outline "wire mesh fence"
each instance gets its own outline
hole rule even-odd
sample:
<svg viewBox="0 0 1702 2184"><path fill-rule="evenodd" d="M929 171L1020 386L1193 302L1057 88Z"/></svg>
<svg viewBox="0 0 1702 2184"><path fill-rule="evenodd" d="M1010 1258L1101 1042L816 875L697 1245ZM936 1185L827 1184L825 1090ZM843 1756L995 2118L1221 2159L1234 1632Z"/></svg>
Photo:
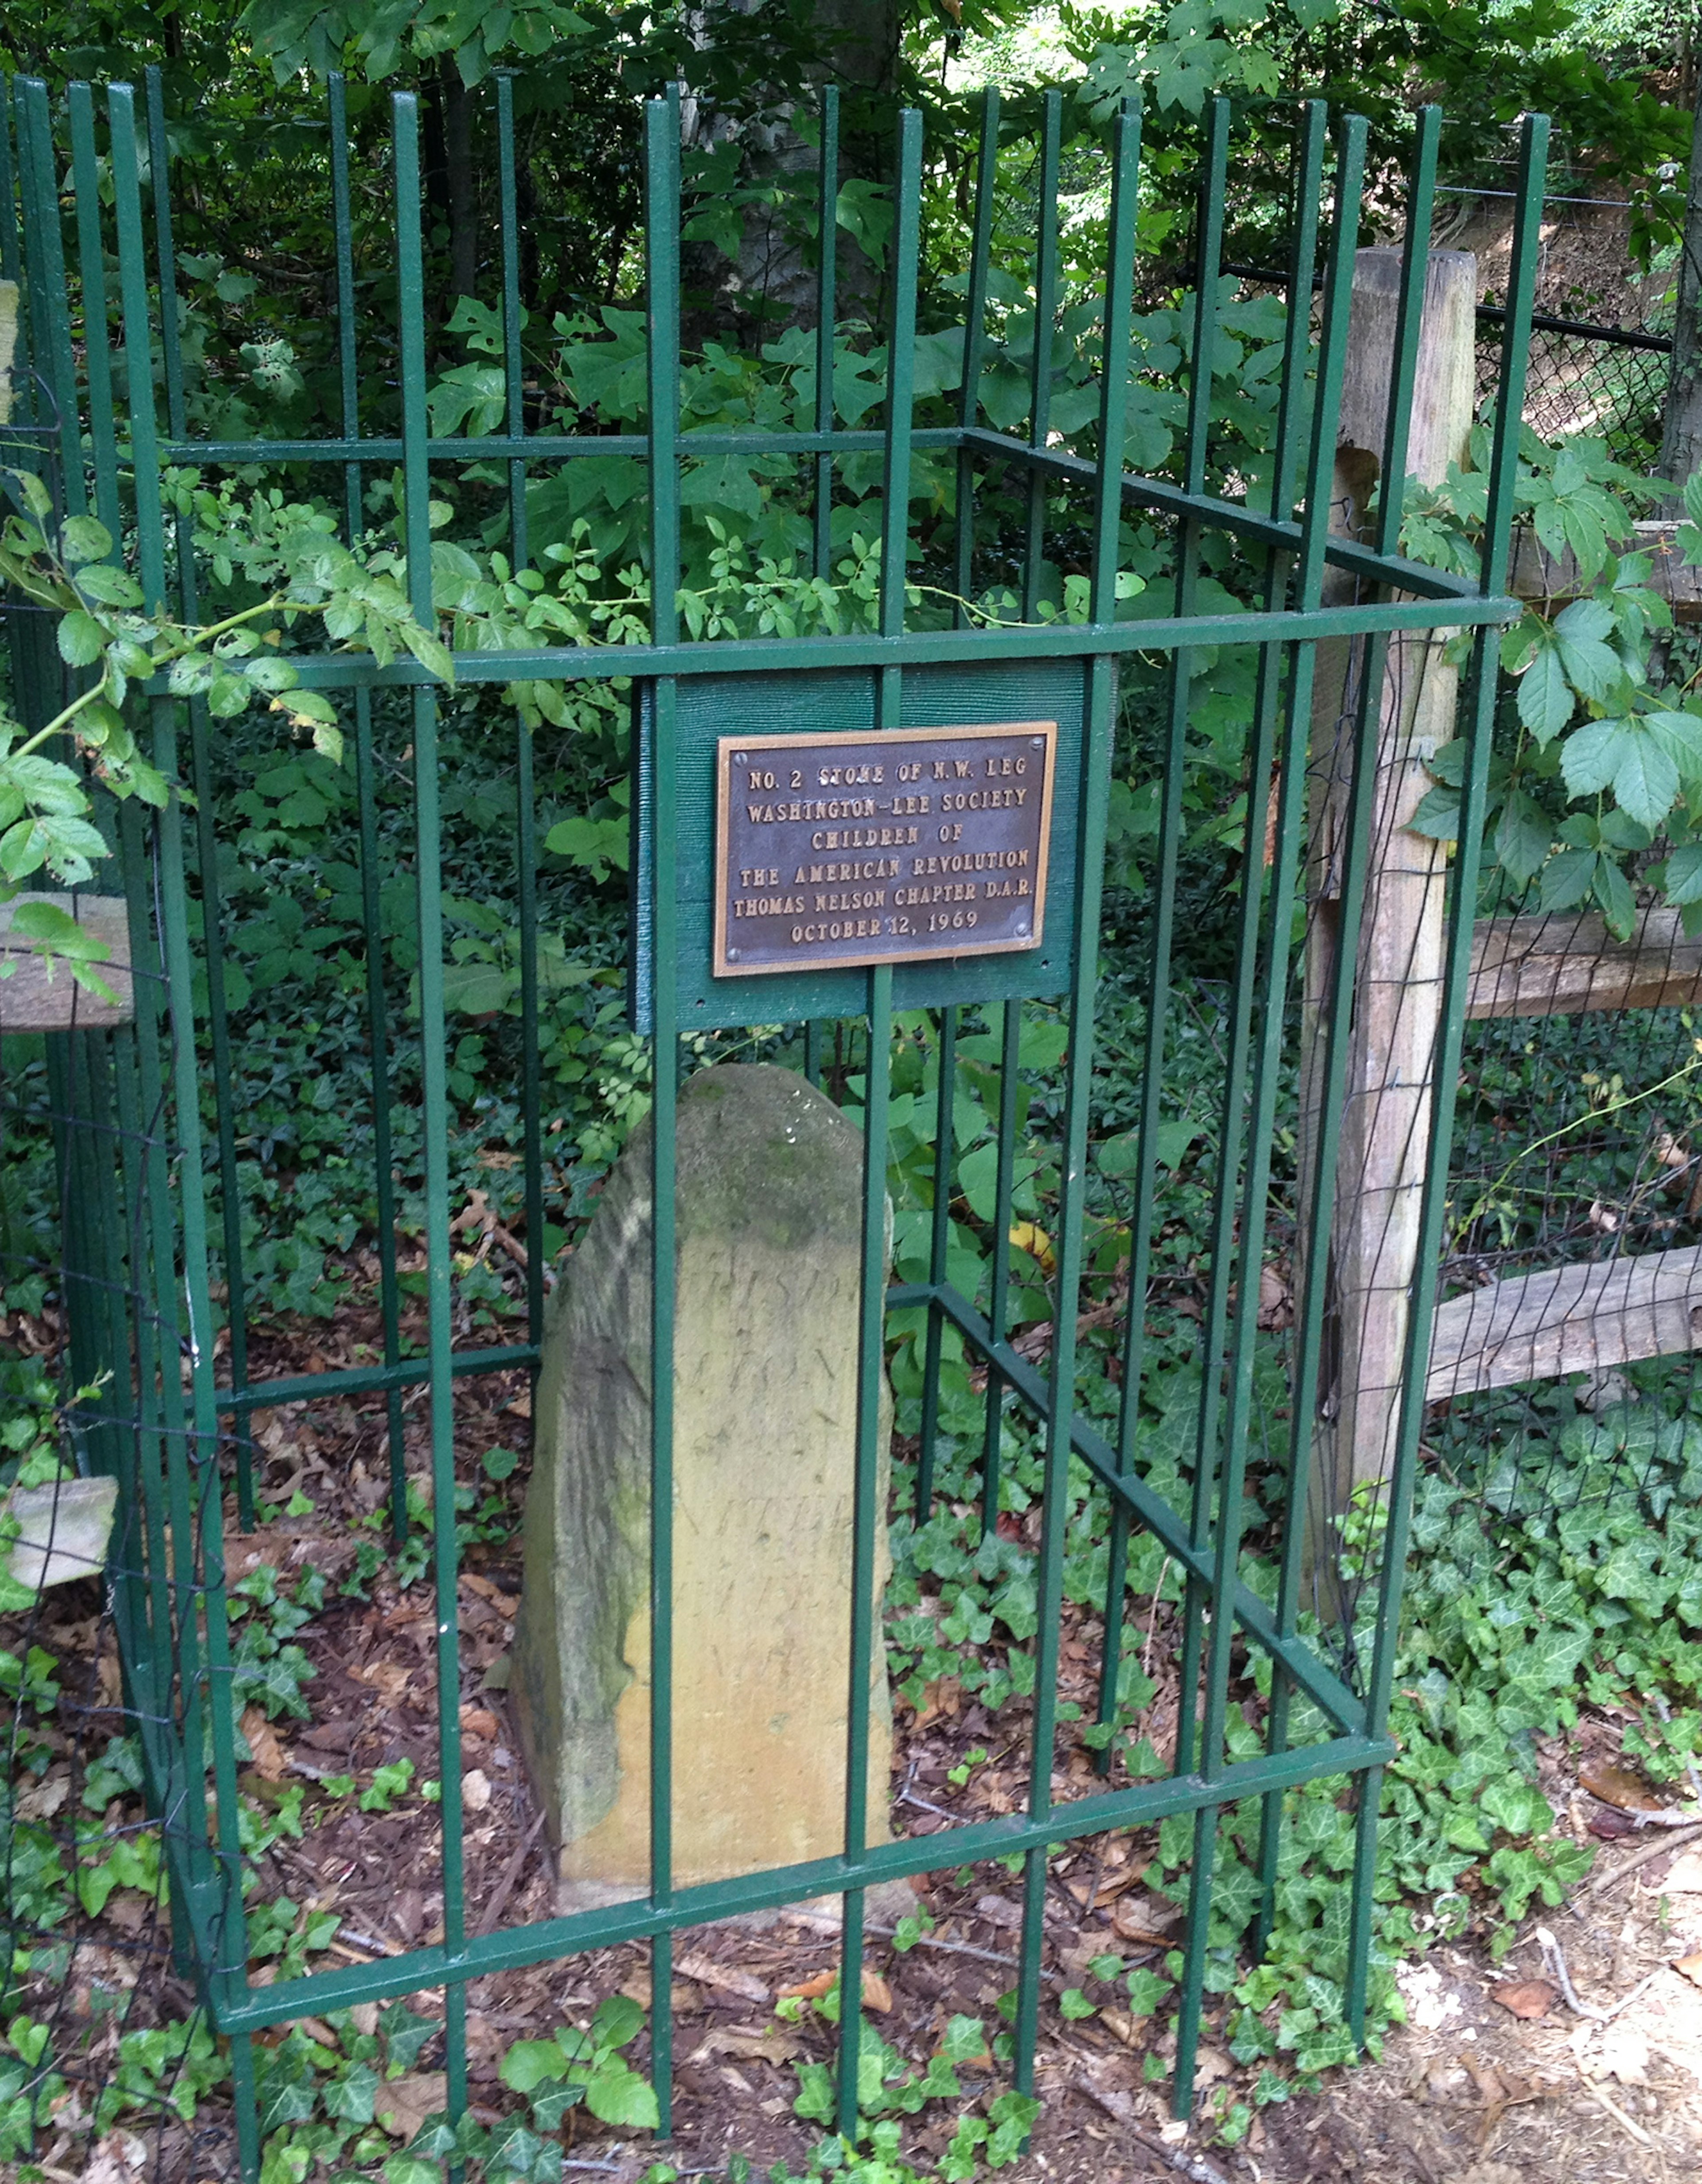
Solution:
<svg viewBox="0 0 1702 2184"><path fill-rule="evenodd" d="M1525 412L1526 421L1547 439L1583 434L1603 439L1615 459L1632 469L1647 469L1659 455L1671 366L1671 339L1653 332L1533 315ZM1488 397L1494 387L1505 314L1499 306L1479 306L1480 339L1477 379L1479 398Z"/></svg>

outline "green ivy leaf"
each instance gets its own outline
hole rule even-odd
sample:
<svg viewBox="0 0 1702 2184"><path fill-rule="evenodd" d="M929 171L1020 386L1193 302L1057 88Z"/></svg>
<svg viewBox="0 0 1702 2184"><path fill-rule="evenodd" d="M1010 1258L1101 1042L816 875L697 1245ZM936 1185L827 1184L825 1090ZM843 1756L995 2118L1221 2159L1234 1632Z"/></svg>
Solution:
<svg viewBox="0 0 1702 2184"><path fill-rule="evenodd" d="M1571 722L1577 699L1568 682L1558 644L1546 641L1540 643L1530 665L1517 683L1518 717L1543 748Z"/></svg>

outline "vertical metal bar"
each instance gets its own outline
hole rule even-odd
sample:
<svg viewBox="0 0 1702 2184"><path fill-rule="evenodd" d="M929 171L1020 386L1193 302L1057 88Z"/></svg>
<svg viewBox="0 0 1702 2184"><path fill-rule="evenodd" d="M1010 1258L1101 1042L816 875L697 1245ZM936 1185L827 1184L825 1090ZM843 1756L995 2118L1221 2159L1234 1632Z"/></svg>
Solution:
<svg viewBox="0 0 1702 2184"><path fill-rule="evenodd" d="M662 677L654 683L651 755L654 1092L653 1109L651 1567L650 1892L653 1903L665 1908L672 1898L674 1402L676 1258L676 1113L680 1053L677 1017L676 682ZM651 102L646 108L647 355L651 509L652 633L659 645L677 643L681 541L679 439L680 383L680 131L677 100ZM665 2137L672 2134L672 1930L657 1935L652 1945L652 2072Z"/></svg>
<svg viewBox="0 0 1702 2184"><path fill-rule="evenodd" d="M815 428L818 433L832 434L836 421L835 383L837 292L837 202L839 192L840 89L828 85L822 94L818 186L819 265L816 287L816 313ZM815 456L812 518L812 570L817 581L830 581L832 574L832 491L834 463L831 450L821 449ZM809 1082L820 1084L824 1025L812 1019L804 1025L804 1072Z"/></svg>
<svg viewBox="0 0 1702 2184"><path fill-rule="evenodd" d="M1029 444L1037 450L1045 447L1048 431L1058 290L1058 182L1061 130L1061 92L1053 87L1044 94L1035 281L1034 342L1032 362ZM1030 472L1024 567L1023 616L1032 622L1037 616L1043 566L1047 482L1037 468Z"/></svg>
<svg viewBox="0 0 1702 2184"><path fill-rule="evenodd" d="M95 513L114 538L117 552L122 521L118 497L109 324L93 108L90 86L81 81L70 83L67 91L83 331L83 349L93 463Z"/></svg>
<svg viewBox="0 0 1702 2184"><path fill-rule="evenodd" d="M1477 638L1472 668L1470 740L1446 946L1442 1019L1432 1075L1436 1093L1416 1262L1420 1273L1410 1315L1396 1457L1392 1476L1366 1708L1366 1734L1386 1734L1423 1411L1435 1295L1432 1269L1439 1263L1445 1220L1454 1117L1453 1089L1459 1079L1497 691L1498 649L1493 632L1485 629ZM1494 442L1492 451L1480 587L1485 596L1502 591L1506 581L1550 128L1547 117L1532 115L1524 122ZM1375 1882L1377 1780L1369 1773L1362 1783L1350 1927L1346 2012L1354 2036L1363 2043Z"/></svg>
<svg viewBox="0 0 1702 2184"><path fill-rule="evenodd" d="M1242 1262L1230 1425L1221 1450L1221 1474L1211 1588L1211 1618L1199 1769L1209 1782L1221 1778L1228 1762L1224 1743L1233 1624L1232 1598L1241 1552L1259 1264L1249 1254ZM1323 471L1333 456L1345 366L1354 259L1357 244L1367 125L1361 116L1347 119L1338 150L1335 213L1315 404L1321 430L1313 440L1313 471L1309 480L1309 517L1324 497ZM1195 2047L1184 2044L1182 2026L1197 2037L1210 1912L1210 1874L1216 1836L1215 1808L1197 1823L1178 2030L1176 2099L1179 2114L1191 2110ZM1215 1423L1209 1413L1218 1372L1215 1351L1228 1311L1227 1280L1233 1257L1233 1174L1227 1111L1215 1252L1221 1252L1222 1282L1215 1266L1212 1329L1208 1344L1195 1485L1221 1462ZM1302 610L1314 606L1322 572L1322 535L1314 521L1301 573ZM1239 994L1231 1067L1245 1069L1247 1028ZM1262 1258L1262 1220L1249 1196L1246 1241L1256 1241ZM1354 925L1344 924L1339 961L1353 960ZM1345 1057L1345 1016L1332 1025L1333 1042ZM1251 953L1254 931L1243 926L1243 947ZM1366 717L1375 722L1378 707L1373 699ZM1250 811L1249 840L1258 839Z"/></svg>
<svg viewBox="0 0 1702 2184"><path fill-rule="evenodd" d="M946 1282L949 1241L951 1184L954 1145L954 1124L958 1009L950 1006L939 1011L935 1145L932 1173L933 1198L929 1280L937 1290ZM937 1298L930 1301L925 1349L923 1407L915 1494L916 1523L926 1523L932 1508L937 1440L943 1314Z"/></svg>
<svg viewBox="0 0 1702 2184"><path fill-rule="evenodd" d="M425 685L415 689L413 710L420 965L422 1121L425 1142L429 1407L431 1451L444 1945L452 1958L462 1947L465 1933L455 1485L448 1140L437 691ZM435 624L431 566L429 423L417 96L405 92L392 98L396 226L408 589L414 616L427 627ZM451 1980L445 1986L447 2106L453 2120L464 2111L467 2094L465 1981Z"/></svg>
<svg viewBox="0 0 1702 2184"><path fill-rule="evenodd" d="M993 220L997 178L1000 95L997 86L988 85L983 93L969 283L965 304L965 328L959 423L967 430L978 423L980 385L986 342L986 317ZM973 597L974 553L974 465L967 448L959 448L956 465L955 627L968 625L968 603Z"/></svg>
<svg viewBox="0 0 1702 2184"><path fill-rule="evenodd" d="M820 259L818 273L815 377L815 431L823 434L833 432L836 411L834 383L837 322L837 199L839 192L839 86L829 84L822 97L818 207ZM832 508L833 459L830 451L820 450L815 460L813 571L817 579L825 580L832 576Z"/></svg>
<svg viewBox="0 0 1702 2184"><path fill-rule="evenodd" d="M1189 652L1178 650L1169 669L1166 744L1153 922L1137 1166L1131 1228L1131 1305L1125 1355L1119 1437L1119 1464L1125 1472L1132 1469L1145 1347L1143 1302L1151 1268L1151 1231L1156 1191L1156 1140L1160 1118L1181 822L1181 800L1192 662ZM1216 319L1215 290L1222 241L1224 179L1226 165L1228 102L1216 100L1210 111L1199 221L1190 395L1184 465L1186 490L1203 491ZM1185 518L1179 526L1174 610L1179 616L1190 613L1197 588L1198 524Z"/></svg>
<svg viewBox="0 0 1702 2184"><path fill-rule="evenodd" d="M1021 1002L1012 999L1003 1006L998 1117L998 1156L995 1190L993 1255L989 1277L988 1325L993 1343L1004 1342L1008 1310L1021 1050ZM997 1530L1001 1487L1002 1435L1007 1388L995 1365L988 1362L981 1498L982 1538Z"/></svg>
<svg viewBox="0 0 1702 2184"><path fill-rule="evenodd" d="M203 940L206 961L223 1246L225 1266L231 1385L238 1390L248 1385L246 1289L234 1104L235 1078L225 992L222 895L219 878L216 797L208 711L203 699L189 701L192 776L195 792L197 860L201 886ZM181 441L186 431L170 192L170 163L160 70L153 65L145 71L150 170L160 299L162 351L168 431ZM174 522L181 612L188 625L199 620L192 525L180 516ZM245 1418L235 1434L237 1518L242 1530L252 1529L255 1516L251 1435Z"/></svg>
<svg viewBox="0 0 1702 2184"><path fill-rule="evenodd" d="M1393 370L1381 479L1376 544L1379 554L1393 554L1398 549L1404 510L1407 456L1419 355L1433 214L1442 109L1434 103L1421 109L1416 125L1394 343Z"/></svg>
<svg viewBox="0 0 1702 2184"><path fill-rule="evenodd" d="M32 249L29 299L31 315L37 321L36 368L54 388L62 488L68 514L81 514L87 507L74 353L72 347L56 162L47 85L37 78L23 78L18 86L21 123L19 148L25 206L32 209L36 247Z"/></svg>
<svg viewBox="0 0 1702 2184"><path fill-rule="evenodd" d="M1270 979L1260 1065L1265 1081L1274 1088L1281 1067L1288 934L1294 905L1305 804L1305 776L1316 653L1314 644L1294 647L1287 730L1279 766L1270 933ZM1306 245L1304 267L1298 248L1292 270L1283 401L1284 415L1298 411L1304 385L1304 366L1327 109L1312 104L1297 174L1296 237ZM1276 1622L1285 1638L1294 1634L1300 1602L1307 1473L1293 1469L1302 1454L1297 1440L1291 1446L1287 1521L1280 1565ZM1271 1933L1280 1855L1283 1796L1271 1792L1263 1801L1259 1858L1260 1906L1254 1945L1261 1954ZM1293 1685L1280 1662L1274 1661L1265 1745L1273 1754L1287 1749ZM1309 512L1327 453L1315 434L1308 468ZM1285 517L1292 506L1294 481L1277 466L1283 491L1272 507ZM1303 595L1315 599L1322 579L1319 565L1310 561ZM1308 298L1308 313L1303 316L1296 299ZM1295 1434L1303 1412L1295 1410ZM1428 220L1422 232L1427 249Z"/></svg>
<svg viewBox="0 0 1702 2184"><path fill-rule="evenodd" d="M13 144L10 86L0 78L0 278L17 282L21 274L16 167Z"/></svg>
<svg viewBox="0 0 1702 2184"><path fill-rule="evenodd" d="M542 1340L545 1262L542 1141L537 873L537 855L532 730L518 713L515 720L517 808L516 866L520 960L521 1105L526 1184L527 1340L535 1346ZM526 435L521 337L520 267L512 73L500 70L497 77L504 369L508 432L517 440ZM510 554L517 572L528 560L526 465L520 459L509 464Z"/></svg>
<svg viewBox="0 0 1702 2184"><path fill-rule="evenodd" d="M216 1808L221 1925L226 1939L226 1961L209 1968L216 1994L245 1984L247 1951L241 1887L241 1858L220 1475L197 1064L181 800L175 794L156 819L162 956L167 982L175 1125L181 1155L176 1178L192 1411L174 1462L174 1528L188 1516L188 1462L196 1463L192 1524L184 1540L199 1564L198 1598L180 1625L180 1643L202 1617ZM128 85L108 89L108 111L133 465L137 547L146 608L158 614L166 604L164 528L134 95ZM154 763L170 782L177 778L175 708L169 699L152 704ZM185 1772L198 1786L204 1766L195 1710L185 1702ZM166 1249L154 1272L163 1296L174 1272L170 1218L161 1228ZM170 1352L161 1358L169 1407L179 1360ZM163 1097L153 1112L162 1122L166 1112Z"/></svg>
<svg viewBox="0 0 1702 2184"><path fill-rule="evenodd" d="M1138 212L1137 187L1141 116L1136 110L1118 125L1132 136L1132 146L1126 150L1126 136L1115 140L1112 214L1107 248L1099 462L1101 477L1115 477L1120 490L1098 503L1093 570L1096 621L1115 617L1115 585L1121 523L1121 484L1127 421L1128 368ZM1103 1729L1115 1723L1120 1699L1121 1660L1130 1519L1126 1505L1114 1496L1110 1514L1097 1719ZM1125 1471L1132 1466L1132 1400L1125 1384L1120 1461ZM1131 1355L1135 1321L1144 1313L1144 1275L1137 1285L1132 1277L1135 1229L1131 1225L1132 1279L1129 1299ZM1096 1758L1096 1772L1109 1774L1115 1755L1109 1738ZM1129 179L1123 181L1123 161L1129 162Z"/></svg>
<svg viewBox="0 0 1702 2184"><path fill-rule="evenodd" d="M159 294L161 351L169 429L174 437L181 439L186 430L178 295L170 194L170 157L160 68L152 64L143 70L148 124L149 158Z"/></svg>
<svg viewBox="0 0 1702 2184"><path fill-rule="evenodd" d="M378 792L370 688L363 685L354 690L354 768L358 808L367 1031L372 1079L376 1241L380 1268L380 1306L385 1364L393 1366L401 1360L400 1296L396 1246L397 1214L392 1123L392 1095L377 810ZM341 435L347 443L360 437L359 389L346 86L342 72L331 71L327 86L337 300ZM386 1395L391 1542L399 1548L409 1529L404 1416L402 1390L392 1386ZM364 528L362 466L352 460L344 465L345 525L351 541Z"/></svg>
<svg viewBox="0 0 1702 2184"><path fill-rule="evenodd" d="M1116 685L1115 659L1102 654L1091 661L1078 822L1080 882L1071 954L1063 1156L1059 1201L1054 1328L1037 1586L1035 1680L1028 1797L1030 1817L1043 1819L1051 1808L1070 1457L1074 1420L1077 1316L1082 1269L1082 1230L1093 1076L1093 1028ZM1090 613L1094 622L1110 622L1114 613L1121 515L1121 450L1125 437L1140 138L1140 115L1126 109L1113 125L1113 187L1106 275L1104 357L1100 393L1099 448L1095 493ZM1019 2090L1032 2092L1038 2021L1046 1865L1044 1848L1028 1853L1015 2032L1015 2074Z"/></svg>
<svg viewBox="0 0 1702 2184"><path fill-rule="evenodd" d="M95 512L114 538L116 554L122 526L117 490L110 343L92 102L88 84L74 81L67 89L83 333L83 359L87 387L90 432L93 457Z"/></svg>
<svg viewBox="0 0 1702 2184"><path fill-rule="evenodd" d="M870 971L865 1069L863 1228L847 1735L845 1836L847 1858L859 1858L866 1845L876 1552L878 1507L887 1223L886 1178L893 1010L891 965ZM883 435L882 546L879 612L882 636L902 635L905 615L921 209L922 118L909 108L899 116L892 310ZM862 2011L865 1896L858 1888L844 1893L837 2094L837 2126L847 2138L855 2138ZM878 671L876 724L883 730L901 725L902 671L893 667Z"/></svg>

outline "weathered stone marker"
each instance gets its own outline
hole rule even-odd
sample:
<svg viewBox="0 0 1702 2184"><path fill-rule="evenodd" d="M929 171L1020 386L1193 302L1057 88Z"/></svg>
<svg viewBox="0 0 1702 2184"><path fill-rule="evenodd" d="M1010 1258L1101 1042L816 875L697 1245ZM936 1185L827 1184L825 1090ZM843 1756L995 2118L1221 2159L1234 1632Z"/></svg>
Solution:
<svg viewBox="0 0 1702 2184"><path fill-rule="evenodd" d="M679 1098L674 1456L674 1871L682 1886L834 1854L843 1847L856 1412L863 1139L836 1107L799 1075L772 1066L722 1065L692 1078ZM631 1897L648 1888L652 1147L648 1124L634 1134L549 1302L535 1406L537 1446L524 1524L524 1582L512 1682L525 1754L560 1858L564 1908ZM891 1723L877 1604L888 1575L883 1503L889 1404L883 1386L868 1840L887 1839Z"/></svg>

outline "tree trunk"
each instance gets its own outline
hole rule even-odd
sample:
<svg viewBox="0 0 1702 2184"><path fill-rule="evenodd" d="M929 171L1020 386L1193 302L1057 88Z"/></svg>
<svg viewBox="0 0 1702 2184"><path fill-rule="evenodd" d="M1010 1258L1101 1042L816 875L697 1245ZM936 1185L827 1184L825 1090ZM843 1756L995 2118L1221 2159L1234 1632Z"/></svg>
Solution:
<svg viewBox="0 0 1702 2184"><path fill-rule="evenodd" d="M1702 99L1696 105L1683 248L1681 253L1671 372L1660 473L1678 488L1702 466Z"/></svg>
<svg viewBox="0 0 1702 2184"><path fill-rule="evenodd" d="M476 294L477 271L477 231L470 104L458 68L447 58L439 64L439 95L443 107L443 140L450 243L449 297L451 309L459 298Z"/></svg>
<svg viewBox="0 0 1702 2184"><path fill-rule="evenodd" d="M770 122L745 125L745 174L753 182L774 184L785 194L781 203L747 209L739 262L715 276L721 295L771 320L809 325L815 315L815 277L801 248L799 212L810 197L817 153L797 132L788 108ZM873 102L892 103L898 85L902 25L899 0L816 0L812 13L816 55L809 74L817 85L837 84ZM880 287L878 275L849 237L838 237L838 294L841 315L864 315L872 309ZM715 144L736 127L690 98L682 106L682 134L687 146ZM842 144L840 176L886 181L890 176L857 141L854 126ZM754 13L759 0L732 0L739 12Z"/></svg>

